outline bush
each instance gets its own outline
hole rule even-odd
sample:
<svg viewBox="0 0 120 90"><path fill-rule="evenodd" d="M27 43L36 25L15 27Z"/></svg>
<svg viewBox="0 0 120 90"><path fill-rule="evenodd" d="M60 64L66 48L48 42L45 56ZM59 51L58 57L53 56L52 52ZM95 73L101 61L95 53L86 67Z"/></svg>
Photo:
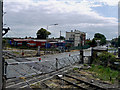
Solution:
<svg viewBox="0 0 120 90"><path fill-rule="evenodd" d="M104 66L110 66L110 64L111 64L116 60L115 56L110 53L106 52L101 53L98 57L100 65L101 64Z"/></svg>
<svg viewBox="0 0 120 90"><path fill-rule="evenodd" d="M74 69L73 67L73 70L77 70L79 69L75 67Z"/></svg>
<svg viewBox="0 0 120 90"><path fill-rule="evenodd" d="M119 72L111 69L108 67L104 67L100 65L96 66L98 65L94 65L92 64L90 69L88 70L96 73L95 75L102 80L107 81L111 81L113 84L118 78L118 76Z"/></svg>
<svg viewBox="0 0 120 90"><path fill-rule="evenodd" d="M86 64L84 64L84 66L89 66Z"/></svg>
<svg viewBox="0 0 120 90"><path fill-rule="evenodd" d="M93 68L96 66L93 64L90 66Z"/></svg>

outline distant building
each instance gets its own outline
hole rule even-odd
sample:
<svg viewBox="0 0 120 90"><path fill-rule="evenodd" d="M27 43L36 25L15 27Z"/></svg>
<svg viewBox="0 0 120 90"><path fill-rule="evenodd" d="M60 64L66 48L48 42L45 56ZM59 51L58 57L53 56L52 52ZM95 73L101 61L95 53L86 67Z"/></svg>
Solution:
<svg viewBox="0 0 120 90"><path fill-rule="evenodd" d="M40 47L45 47L45 45L47 41L48 40L40 40L36 39L38 40L32 39L14 39L10 40L10 45L17 46L22 46L35 47L42 46Z"/></svg>
<svg viewBox="0 0 120 90"><path fill-rule="evenodd" d="M73 45L75 46L79 46L79 44L82 45L80 44L85 45L85 42L86 36L85 32L82 32L78 30L75 30L74 33L72 29L71 32L66 32L66 40L73 41ZM81 39L82 39L82 40L81 41Z"/></svg>
<svg viewBox="0 0 120 90"><path fill-rule="evenodd" d="M66 42L65 41L53 40L55 41L51 40L47 40L35 39L11 39L10 41L9 39L9 44L12 46L16 46L17 47L21 46L32 47L36 47L40 46L42 48L57 48L58 47L65 48Z"/></svg>

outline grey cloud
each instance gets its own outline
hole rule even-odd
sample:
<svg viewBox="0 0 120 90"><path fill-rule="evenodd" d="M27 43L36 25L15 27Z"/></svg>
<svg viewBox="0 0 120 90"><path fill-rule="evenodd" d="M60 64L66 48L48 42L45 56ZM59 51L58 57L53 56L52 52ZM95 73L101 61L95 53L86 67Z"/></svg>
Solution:
<svg viewBox="0 0 120 90"><path fill-rule="evenodd" d="M101 32L105 34L106 34L107 38L111 38L111 36L115 36L117 35L113 33L112 35L106 33L110 33L116 31L117 27L116 25L111 26L109 23L109 20L105 19L98 18L94 16L85 14L83 15L75 11L76 12L68 12L60 13L59 11L57 12L50 12L49 9L45 8L46 7L50 8L46 5L34 6L30 5L29 7L26 6L25 8L23 5L16 3L7 3L6 2L5 7L6 5L5 10L7 13L4 17L4 21L7 25L11 27L11 32L8 33L8 36L18 36L20 37L31 36L35 37L36 35L37 30L42 27L45 27L46 29L46 26L52 24L57 23L60 25L58 26L53 26L49 27L49 29L52 33L51 37L52 36L58 37L59 35L59 31L61 30L63 34L64 35L65 35L65 31L70 31L72 29L76 29L87 32L89 37L92 38L95 32ZM88 26L90 25L80 26L75 24L84 24L82 23L94 24L93 26ZM101 26L101 27L96 25L97 24L104 24L109 26ZM93 12L92 10L91 12ZM95 24L96 26L94 26ZM75 25L77 26L74 26ZM16 33L18 34L15 34Z"/></svg>

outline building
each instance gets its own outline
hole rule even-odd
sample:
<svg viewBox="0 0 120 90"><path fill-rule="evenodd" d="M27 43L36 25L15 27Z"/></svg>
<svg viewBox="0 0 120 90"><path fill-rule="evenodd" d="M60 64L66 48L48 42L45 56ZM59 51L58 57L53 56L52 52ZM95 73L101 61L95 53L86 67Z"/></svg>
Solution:
<svg viewBox="0 0 120 90"><path fill-rule="evenodd" d="M9 41L10 43L10 45L17 46L21 46L25 45L26 47L27 43L28 42L32 40L30 39L13 39Z"/></svg>
<svg viewBox="0 0 120 90"><path fill-rule="evenodd" d="M42 48L59 48L57 47L65 48L65 44L67 44L63 41L59 41L61 42L55 40L55 41L46 40L34 39L11 39L10 41L9 39L9 44L12 46L16 46L17 47L21 46L32 47L36 47L40 46Z"/></svg>
<svg viewBox="0 0 120 90"><path fill-rule="evenodd" d="M86 33L84 32L82 32L78 30L75 30L74 33L72 29L71 32L66 32L66 40L67 40L71 41L74 46L79 46L79 44L82 45L80 44L85 45Z"/></svg>
<svg viewBox="0 0 120 90"><path fill-rule="evenodd" d="M47 41L48 40L40 40L36 39L38 40L32 39L13 39L9 41L10 45L15 46L22 46L35 47L42 46L40 47L45 47L45 45Z"/></svg>

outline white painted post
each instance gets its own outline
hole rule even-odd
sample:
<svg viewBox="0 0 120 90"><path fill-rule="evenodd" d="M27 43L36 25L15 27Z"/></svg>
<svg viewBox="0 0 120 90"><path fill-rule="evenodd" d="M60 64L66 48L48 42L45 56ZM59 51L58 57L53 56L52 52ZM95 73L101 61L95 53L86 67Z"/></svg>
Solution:
<svg viewBox="0 0 120 90"><path fill-rule="evenodd" d="M3 81L2 74L3 76L2 71L2 35L3 21L3 0L0 0L0 90L2 89Z"/></svg>

